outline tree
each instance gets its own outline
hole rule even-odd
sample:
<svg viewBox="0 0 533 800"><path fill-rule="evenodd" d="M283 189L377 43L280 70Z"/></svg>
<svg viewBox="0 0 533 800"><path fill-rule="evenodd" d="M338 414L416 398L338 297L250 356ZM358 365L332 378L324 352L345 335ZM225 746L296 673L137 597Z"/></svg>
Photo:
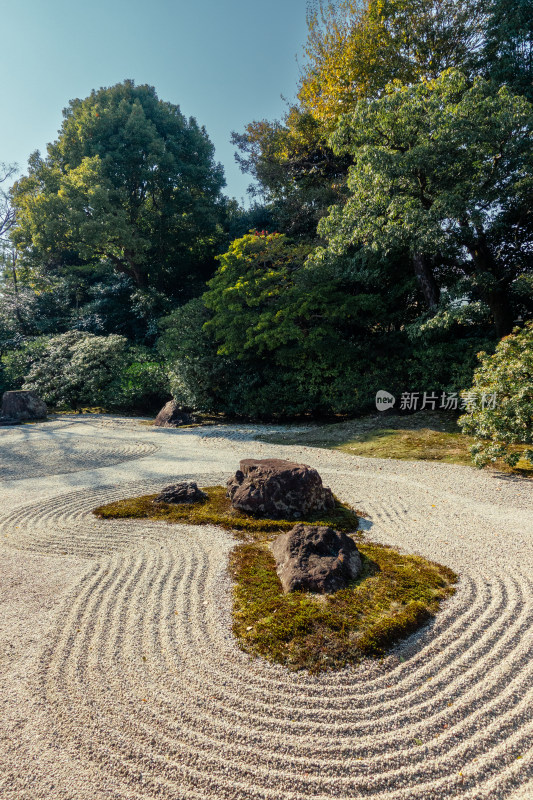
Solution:
<svg viewBox="0 0 533 800"><path fill-rule="evenodd" d="M353 114L344 116L331 141L338 152L350 152L355 162L348 179L350 196L344 208L335 208L319 226L333 255L358 246L387 255L405 249L430 311L438 305L440 288L460 279L466 281L463 287L488 305L499 337L512 329L514 314L510 298L513 284L519 275L532 273L533 217L530 200L533 189L533 155L530 142L533 125L532 106L522 97L513 96L505 87L496 92L491 83L477 78L471 87L463 74L451 70L434 80L406 87L391 84L383 98L359 103Z"/></svg>
<svg viewBox="0 0 533 800"><path fill-rule="evenodd" d="M304 262L311 247L292 242L285 235L251 232L230 245L228 251L219 257L220 265L203 298L211 316L204 327L218 343L219 356L236 360L246 367L254 382L239 394L240 412L253 415L285 415L307 413L352 413L367 407L384 380L395 386L392 376L398 373L398 352L405 337L399 329L400 318L406 319L406 285L401 270L386 267L379 275L362 262L358 273L326 258L308 268Z"/></svg>
<svg viewBox="0 0 533 800"><path fill-rule="evenodd" d="M16 174L17 168L15 164L7 164L0 162L0 240L4 238L14 224L15 220L15 212L10 200L9 194L3 186Z"/></svg>
<svg viewBox="0 0 533 800"><path fill-rule="evenodd" d="M208 289L203 298L207 308L215 312L211 320L206 323L206 329L220 342L219 351L220 355L232 355L243 358L249 350L256 354L275 351L289 342L296 341L300 338L300 330L291 314L285 313L290 303L288 295L294 295L294 274L302 266L309 248L292 246L284 234L263 232L250 233L232 242L228 251L219 257L220 266L215 275L208 283Z"/></svg>
<svg viewBox="0 0 533 800"><path fill-rule="evenodd" d="M184 299L197 293L202 282L213 270L213 258L220 235L219 223L223 210L220 192L224 182L222 168L214 162L214 149L204 129L192 118L187 120L176 105L159 100L153 87L136 85L128 80L109 88L94 91L84 100L72 100L65 112L58 139L49 145L45 159L36 153L30 158L28 174L17 182L13 190L13 201L17 214L17 225L12 235L13 240L31 262L57 273L63 273L85 264L97 268L103 264L128 276L139 290L149 290Z"/></svg>
<svg viewBox="0 0 533 800"><path fill-rule="evenodd" d="M476 441L471 450L474 462L481 467L502 457L510 466L516 466L521 457L527 459L533 467L533 322L529 322L522 329L516 328L512 334L502 339L492 356L484 352L479 353L479 365L474 374L473 386L466 394L475 400L469 411L458 420L464 432L476 436ZM515 445L531 445L522 452Z"/></svg>
<svg viewBox="0 0 533 800"><path fill-rule="evenodd" d="M327 213L329 206L343 201L343 195L348 168L351 162L350 157L336 155L327 142L327 133L324 128L310 113L303 112L293 105L282 123L264 121L250 123L243 134L232 133L232 140L241 153L235 156L243 172L248 172L260 184L255 194L263 197L267 204L275 228L294 238L303 239L315 239L318 221Z"/></svg>
<svg viewBox="0 0 533 800"><path fill-rule="evenodd" d="M505 84L515 93L524 95L533 103L533 0L493 0L488 6L488 18L486 39L483 54L483 59L486 75L500 84Z"/></svg>
<svg viewBox="0 0 533 800"><path fill-rule="evenodd" d="M389 82L413 83L422 78L433 79L445 68L456 67L474 71L483 38L484 15L479 0L342 0L336 3L317 2L310 5L308 13L308 38L297 103L292 106L281 121L253 121L241 134L233 133L233 141L240 151L236 157L243 171L251 174L260 187L254 191L267 201L276 228L294 238L316 239L317 224L331 205L345 203L347 174L352 161L349 153L334 153L328 141L343 113L352 113L358 100L379 97Z"/></svg>
<svg viewBox="0 0 533 800"><path fill-rule="evenodd" d="M342 115L351 112L358 100L378 97L392 80L408 85L421 79L433 80L445 69L455 68L471 73L476 67L478 54L483 44L485 17L482 4L477 0L341 0L336 3L313 3L308 14L308 38L305 50L307 59L303 72L298 96L302 107L332 131Z"/></svg>

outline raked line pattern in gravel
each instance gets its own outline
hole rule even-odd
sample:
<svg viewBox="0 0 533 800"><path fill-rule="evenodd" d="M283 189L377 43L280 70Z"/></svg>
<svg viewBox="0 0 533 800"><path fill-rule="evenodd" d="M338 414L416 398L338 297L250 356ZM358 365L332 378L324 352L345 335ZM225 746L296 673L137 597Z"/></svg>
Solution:
<svg viewBox="0 0 533 800"><path fill-rule="evenodd" d="M532 484L461 467L364 459L326 451L253 442L251 436L265 428L243 426L230 429L155 431L130 421L104 418L74 423L70 435L83 439L88 454L102 436L115 440L117 455L140 443L154 447L146 456L111 466L93 454L86 470L1 483L0 560L8 580L18 561L40 571L39 587L48 616L35 615L39 630L15 659L0 662L3 686L0 750L0 797L4 800L156 800L328 800L332 798L522 800L533 797L533 638ZM123 520L103 522L91 516L94 506L121 497L150 492L172 479L191 476L202 485L222 482L236 467L240 457L273 455L299 460L315 465L337 494L367 512L367 536L442 561L460 573L458 590L428 628L410 639L381 662L371 661L341 672L311 676L250 658L238 649L231 634L231 587L225 567L235 540L221 529ZM45 444L36 425L25 435L43 462ZM13 466L18 455L1 439L0 455ZM7 613L6 629L18 630L15 615ZM16 587L18 601L27 590L22 579ZM50 590L60 573L63 583L61 591Z"/></svg>

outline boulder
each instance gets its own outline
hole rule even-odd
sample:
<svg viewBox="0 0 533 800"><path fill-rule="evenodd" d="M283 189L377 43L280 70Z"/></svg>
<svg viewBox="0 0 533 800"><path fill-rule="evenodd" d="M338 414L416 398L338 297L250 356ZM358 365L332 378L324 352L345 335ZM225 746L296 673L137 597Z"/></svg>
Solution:
<svg viewBox="0 0 533 800"><path fill-rule="evenodd" d="M278 459L245 459L240 461L240 468L227 483L228 490L227 494L234 508L261 517L275 519L298 519L310 513L334 509L335 503L331 490L323 486L320 476L316 470L306 465Z"/></svg>
<svg viewBox="0 0 533 800"><path fill-rule="evenodd" d="M158 414L153 425L160 427L172 427L172 428L193 423L195 420L193 416L181 410L175 400L169 400Z"/></svg>
<svg viewBox="0 0 533 800"><path fill-rule="evenodd" d="M332 593L344 588L361 573L362 566L360 554L353 540L345 532L339 532L328 526L318 526L298 524L288 532L277 537L272 544L271 548L277 564L277 573L280 579L285 593L297 590L320 593Z"/></svg>
<svg viewBox="0 0 533 800"><path fill-rule="evenodd" d="M158 496L154 499L153 503L193 503L202 501L207 499L208 495L197 487L197 483L192 481L184 481L165 487Z"/></svg>
<svg viewBox="0 0 533 800"><path fill-rule="evenodd" d="M20 421L45 419L47 415L47 408L45 403L33 391L26 391L18 390L5 392L2 399L2 416L14 418Z"/></svg>

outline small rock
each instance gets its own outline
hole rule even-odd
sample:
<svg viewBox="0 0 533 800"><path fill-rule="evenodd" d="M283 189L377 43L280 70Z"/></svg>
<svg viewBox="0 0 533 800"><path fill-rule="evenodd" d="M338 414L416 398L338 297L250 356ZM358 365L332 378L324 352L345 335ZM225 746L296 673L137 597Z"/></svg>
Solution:
<svg viewBox="0 0 533 800"><path fill-rule="evenodd" d="M158 414L155 420L154 425L158 427L177 427L195 422L195 418L191 415L181 410L180 409L175 400L169 400Z"/></svg>
<svg viewBox="0 0 533 800"><path fill-rule="evenodd" d="M355 543L346 533L337 531L328 526L318 526L298 524L288 532L280 535L273 541L271 548L277 564L277 573L280 579L285 593L298 590L321 593L332 593L344 588L361 573L362 564L360 555Z"/></svg>
<svg viewBox="0 0 533 800"><path fill-rule="evenodd" d="M207 499L208 495L197 487L197 483L192 481L184 481L165 487L158 496L154 499L153 503L193 503L202 501Z"/></svg>
<svg viewBox="0 0 533 800"><path fill-rule="evenodd" d="M235 508L261 517L275 519L297 519L312 512L326 511L334 508L335 502L331 490L323 486L319 473L308 465L277 459L245 459L240 461L240 468L227 483L228 490L227 494Z"/></svg>

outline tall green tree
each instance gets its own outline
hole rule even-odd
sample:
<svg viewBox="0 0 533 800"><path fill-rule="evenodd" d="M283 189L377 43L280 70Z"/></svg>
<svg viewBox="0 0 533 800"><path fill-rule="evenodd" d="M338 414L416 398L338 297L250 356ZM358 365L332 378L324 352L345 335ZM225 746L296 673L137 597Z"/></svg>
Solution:
<svg viewBox="0 0 533 800"><path fill-rule="evenodd" d="M485 45L483 55L486 74L500 84L506 83L513 92L524 95L533 103L533 0L493 0L488 6L488 19Z"/></svg>
<svg viewBox="0 0 533 800"><path fill-rule="evenodd" d="M505 87L496 92L492 84L480 78L471 85L461 73L451 70L432 81L405 87L392 85L382 98L358 104L354 113L344 116L331 142L339 152L350 152L355 162L348 179L350 198L343 208L336 207L320 226L330 253L339 254L357 246L386 255L403 250L407 253L429 309L438 306L440 288L462 278L464 291L488 304L499 337L512 330L514 314L510 297L516 278L532 273L533 231L533 155L531 144L533 109L524 97L514 96Z"/></svg>
<svg viewBox="0 0 533 800"><path fill-rule="evenodd" d="M359 100L379 97L388 83L395 80L407 84L423 79L434 79L444 69L458 67L472 75L477 69L487 19L479 0L339 0L325 3L317 1L308 7L308 36L297 101L280 121L261 120L250 123L243 133L233 133L233 141L238 147L237 159L243 171L252 175L259 187L257 191L271 208L276 229L298 238L316 239L316 226L331 205L344 203L346 198L346 177L352 161L349 153L334 153L327 139L344 113L351 113Z"/></svg>
<svg viewBox="0 0 533 800"><path fill-rule="evenodd" d="M204 129L192 118L186 119L177 106L159 99L153 87L128 81L94 92L84 100L74 99L64 111L64 119L57 140L48 146L46 158L36 153L30 158L28 174L15 184L12 197L18 220L12 239L31 262L50 271L68 271L81 265L100 267L102 263L130 278L137 289L157 291L182 300L194 295L213 269L213 257L218 243L223 205L220 192L224 184L222 168L214 162L214 149Z"/></svg>
<svg viewBox="0 0 533 800"><path fill-rule="evenodd" d="M238 148L237 160L243 172L247 172L256 180L259 188L255 191L266 203L275 229L299 240L316 238L317 224L331 205L342 202L346 176L351 160L348 156L335 154L328 144L325 128L311 114L293 106L287 114L283 122L262 120L250 123L243 134L232 133L232 141Z"/></svg>

